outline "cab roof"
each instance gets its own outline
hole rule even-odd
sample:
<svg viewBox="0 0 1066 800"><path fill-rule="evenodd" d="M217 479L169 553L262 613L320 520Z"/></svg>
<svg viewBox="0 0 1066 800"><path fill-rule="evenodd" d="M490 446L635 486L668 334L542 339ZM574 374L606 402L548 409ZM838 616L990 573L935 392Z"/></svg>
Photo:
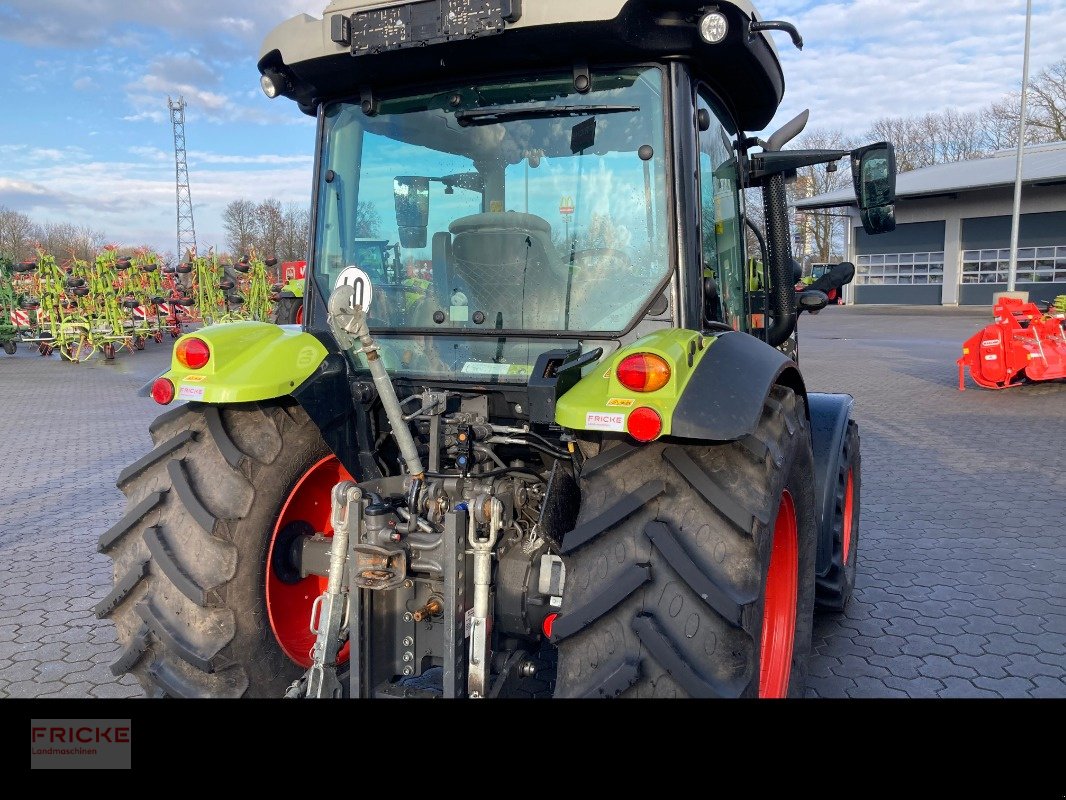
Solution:
<svg viewBox="0 0 1066 800"><path fill-rule="evenodd" d="M459 80L519 72L544 71L598 65L682 60L689 63L694 72L714 88L733 113L741 130L761 131L773 118L784 93L784 81L776 49L766 32L750 32L750 22L763 19L747 0L709 4L704 0L407 0L398 3L375 0L332 0L320 19L303 13L281 24L268 35L260 51L259 70L279 80L282 94L297 101L303 111L313 115L321 102L343 98L359 98ZM708 45L699 37L698 24L703 12L714 7L729 21L725 40Z"/></svg>

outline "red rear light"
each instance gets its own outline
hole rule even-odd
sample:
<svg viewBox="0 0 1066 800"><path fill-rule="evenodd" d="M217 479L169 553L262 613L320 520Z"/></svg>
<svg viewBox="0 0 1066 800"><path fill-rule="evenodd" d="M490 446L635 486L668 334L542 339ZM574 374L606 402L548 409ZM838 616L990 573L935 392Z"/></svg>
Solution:
<svg viewBox="0 0 1066 800"><path fill-rule="evenodd" d="M627 389L638 392L651 392L660 389L668 383L671 373L669 365L662 357L648 353L638 353L626 357L619 364L616 370L617 379Z"/></svg>
<svg viewBox="0 0 1066 800"><path fill-rule="evenodd" d="M190 369L199 369L206 365L210 358L210 351L207 344L202 340L194 337L181 340L175 349L175 355L179 363Z"/></svg>
<svg viewBox="0 0 1066 800"><path fill-rule="evenodd" d="M552 612L545 617L542 624L542 630L545 636L550 639L554 623L559 615L558 613Z"/></svg>
<svg viewBox="0 0 1066 800"><path fill-rule="evenodd" d="M151 394L154 400L161 405L167 405L171 403L175 396L175 388L173 383L167 378L160 377L154 382L151 390Z"/></svg>
<svg viewBox="0 0 1066 800"><path fill-rule="evenodd" d="M653 409L646 407L638 407L629 414L627 425L628 432L635 439L641 442L649 442L657 438L662 433L662 421L660 415Z"/></svg>

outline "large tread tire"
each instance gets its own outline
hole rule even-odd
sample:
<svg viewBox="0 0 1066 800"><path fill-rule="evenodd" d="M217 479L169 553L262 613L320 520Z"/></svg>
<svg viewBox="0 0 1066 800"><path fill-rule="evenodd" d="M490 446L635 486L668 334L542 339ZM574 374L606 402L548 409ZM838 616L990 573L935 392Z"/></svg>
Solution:
<svg viewBox="0 0 1066 800"><path fill-rule="evenodd" d="M275 324L282 325L288 325L299 324L302 320L302 316L300 312L303 306L303 298L282 297L276 302L275 313Z"/></svg>
<svg viewBox="0 0 1066 800"><path fill-rule="evenodd" d="M819 577L816 582L816 604L818 608L831 611L843 611L851 598L855 587L860 523L860 499L861 475L860 439L857 424L850 419L845 435L840 465L835 479L833 509L833 545L831 567L824 577ZM845 524L850 515L850 528L847 532L847 553L845 558ZM850 509L847 496L849 474L852 481Z"/></svg>
<svg viewBox="0 0 1066 800"><path fill-rule="evenodd" d="M581 475L582 503L575 529L562 540L566 580L560 616L555 620L551 638L560 646L556 697L753 697L759 694L762 626L767 574L779 504L785 490L791 493L797 514L798 584L795 633L787 695L798 698L804 694L813 623L816 523L813 482L813 459L804 402L789 389L776 386L767 400L756 433L738 442L715 444L654 443L640 448L620 441L586 462Z"/></svg>
<svg viewBox="0 0 1066 800"><path fill-rule="evenodd" d="M307 468L331 454L315 425L298 405L255 403L219 407L194 403L177 407L158 417L149 428L156 448L121 472L117 484L127 497L127 514L99 538L99 549L114 560L114 588L96 607L97 617L112 619L124 650L111 668L114 675L134 674L149 696L206 697L282 697L285 689L304 672L283 653L271 629L265 604L266 563L271 537L282 503Z"/></svg>

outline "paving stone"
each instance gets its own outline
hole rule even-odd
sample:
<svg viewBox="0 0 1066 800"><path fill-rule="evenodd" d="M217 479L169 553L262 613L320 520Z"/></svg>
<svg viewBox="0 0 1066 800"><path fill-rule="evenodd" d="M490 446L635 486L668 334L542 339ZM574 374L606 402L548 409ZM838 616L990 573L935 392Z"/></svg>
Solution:
<svg viewBox="0 0 1066 800"><path fill-rule="evenodd" d="M932 637L926 636L913 636L908 638L907 644L903 646L902 650L904 654L918 656L923 658L932 655L938 655L946 658L957 654L958 651L952 647L938 643Z"/></svg>
<svg viewBox="0 0 1066 800"><path fill-rule="evenodd" d="M957 656L952 656L950 660L954 663L972 668L980 675L993 678L1007 677L1006 667L1010 662L1008 658L1000 655L984 653L977 655L966 653L961 653Z"/></svg>
<svg viewBox="0 0 1066 800"><path fill-rule="evenodd" d="M1012 676L1031 679L1037 676L1043 676L1051 678L1060 678L1064 674L1061 665L1053 666L1042 662L1032 655L1022 654L1014 654L1009 657L1009 664L1004 668L1007 673Z"/></svg>
<svg viewBox="0 0 1066 800"><path fill-rule="evenodd" d="M1027 697L1030 690L1034 689L1034 684L1030 681L1020 677L997 678L978 677L973 679L973 684L977 687L993 691L1005 698L1016 698Z"/></svg>
<svg viewBox="0 0 1066 800"><path fill-rule="evenodd" d="M43 681L59 680L67 683L80 679L91 665L90 663L70 663L62 661L45 661L37 664L35 668L39 679Z"/></svg>
<svg viewBox="0 0 1066 800"><path fill-rule="evenodd" d="M50 698L72 698L78 699L94 697L91 693L95 685L88 682L80 682L65 685L64 688L56 692L38 695L39 697Z"/></svg>
<svg viewBox="0 0 1066 800"><path fill-rule="evenodd" d="M973 682L956 677L945 677L944 682L944 687L937 695L943 698L1001 698L1000 694L996 691L976 686Z"/></svg>
<svg viewBox="0 0 1066 800"><path fill-rule="evenodd" d="M32 698L39 697L46 694L60 691L66 686L62 683L57 681L53 682L40 682L32 680L26 680L10 684L6 691L8 697L17 698Z"/></svg>
<svg viewBox="0 0 1066 800"><path fill-rule="evenodd" d="M970 678L975 677L979 674L974 668L954 663L950 659L934 655L926 657L923 665L918 668L918 672L923 675L940 679L949 677Z"/></svg>
<svg viewBox="0 0 1066 800"><path fill-rule="evenodd" d="M985 636L987 643L983 646L984 652L1004 655L1021 654L1034 655L1042 651L1040 646L1023 641L1011 636L996 633Z"/></svg>
<svg viewBox="0 0 1066 800"><path fill-rule="evenodd" d="M906 691L890 687L877 678L860 675L855 678L856 686L852 688L846 689L847 697L852 698L893 699L905 699L909 697Z"/></svg>
<svg viewBox="0 0 1066 800"><path fill-rule="evenodd" d="M126 698L143 697L144 693L139 686L132 686L114 682L108 683L97 684L90 690L90 694L94 697L103 698Z"/></svg>
<svg viewBox="0 0 1066 800"><path fill-rule="evenodd" d="M943 690L945 685L941 680L922 676L914 678L910 677L901 677L896 674L883 679L884 684L889 687L903 692L910 698L934 698L939 696L939 692Z"/></svg>
<svg viewBox="0 0 1066 800"><path fill-rule="evenodd" d="M1049 678L1045 676L1034 676L1031 680L1035 687L1029 690L1029 696L1043 698L1066 698L1066 678Z"/></svg>
<svg viewBox="0 0 1066 800"><path fill-rule="evenodd" d="M847 690L856 686L855 680L851 678L833 675L833 676L821 679L814 684L820 696L827 698L842 698L847 697Z"/></svg>
<svg viewBox="0 0 1066 800"><path fill-rule="evenodd" d="M984 648L988 641L985 637L972 634L961 633L956 635L946 634L939 634L933 637L933 640L939 644L953 648L955 651L972 655L980 655L985 652Z"/></svg>

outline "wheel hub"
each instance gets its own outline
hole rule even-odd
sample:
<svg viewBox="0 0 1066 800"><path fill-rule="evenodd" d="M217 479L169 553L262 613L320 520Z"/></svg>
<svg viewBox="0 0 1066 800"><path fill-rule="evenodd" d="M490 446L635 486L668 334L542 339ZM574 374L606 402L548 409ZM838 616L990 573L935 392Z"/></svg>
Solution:
<svg viewBox="0 0 1066 800"><path fill-rule="evenodd" d="M331 455L314 464L296 483L283 504L271 538L265 569L265 600L271 628L280 647L293 662L304 667L311 667L310 651L316 638L310 630L312 607L315 601L326 589L328 579L317 574L301 578L292 556L292 547L299 538L319 531L329 538L334 534L331 523L331 489L340 481L353 479L337 458ZM338 655L338 665L348 660L349 647L346 643Z"/></svg>

